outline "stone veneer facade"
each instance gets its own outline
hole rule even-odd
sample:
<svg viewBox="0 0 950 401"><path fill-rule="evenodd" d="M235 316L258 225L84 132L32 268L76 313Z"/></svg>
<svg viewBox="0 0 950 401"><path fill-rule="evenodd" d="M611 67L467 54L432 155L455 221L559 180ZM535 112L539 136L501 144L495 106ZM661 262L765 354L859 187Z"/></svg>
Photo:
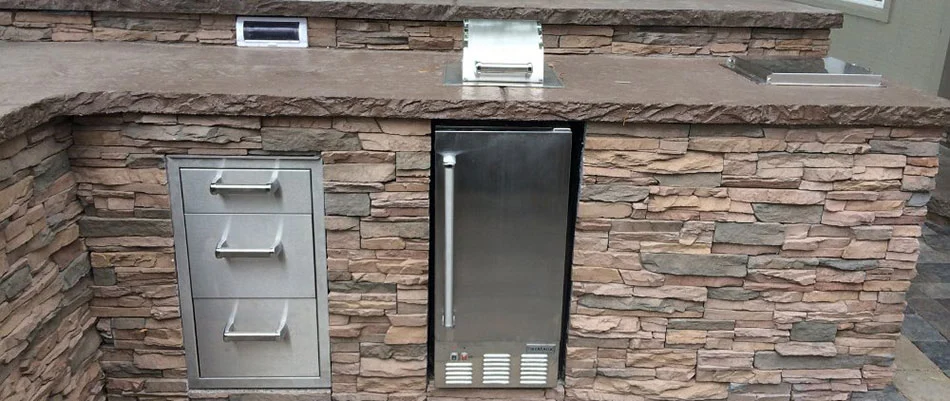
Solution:
<svg viewBox="0 0 950 401"><path fill-rule="evenodd" d="M797 56L825 56L829 48L829 29L791 29L735 27L548 25L544 25L544 43L548 54L594 54L609 53L648 56L726 56L736 54ZM165 14L100 12L65 12L0 10L0 40L73 42L78 41L131 41L217 45L235 45L235 15ZM309 43L311 47L453 51L462 48L462 28L459 22L371 20L354 19L308 18Z"/></svg>
<svg viewBox="0 0 950 401"><path fill-rule="evenodd" d="M98 400L106 398L101 393L103 376L98 362L100 339L94 327L97 319L91 312L89 304L92 295L88 255L81 239L77 220L82 211L76 192L76 181L69 169L69 160L66 151L73 143L69 121L56 121L43 125L0 145L0 246L5 256L0 258L0 384L0 400Z"/></svg>
<svg viewBox="0 0 950 401"><path fill-rule="evenodd" d="M851 394L886 387L893 374L893 355L904 308L903 297L915 272L917 243L937 165L939 130L924 129L588 124L583 159L583 182L577 222L564 385L552 390L429 390L426 378L428 235L430 121L353 118L222 117L126 114L75 118L46 125L3 144L0 197L7 262L0 271L2 359L3 400L34 399L38 393L76 400L97 398L101 365L109 400L249 399L221 391L187 392L164 155L321 154L325 167L332 387L335 400L455 400L460 398L542 400L848 400ZM322 391L267 393L270 399L327 399L331 394ZM93 363L99 341L90 329L95 317L102 342L99 364ZM85 274L90 263L94 282L91 301Z"/></svg>

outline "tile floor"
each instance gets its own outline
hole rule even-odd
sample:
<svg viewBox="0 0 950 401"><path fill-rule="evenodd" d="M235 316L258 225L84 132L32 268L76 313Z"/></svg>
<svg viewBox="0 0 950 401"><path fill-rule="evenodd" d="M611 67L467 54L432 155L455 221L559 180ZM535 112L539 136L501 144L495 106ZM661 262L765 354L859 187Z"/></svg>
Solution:
<svg viewBox="0 0 950 401"><path fill-rule="evenodd" d="M941 226L928 222L924 227L920 258L918 266L918 275L914 280L907 295L908 304L902 333L947 375L950 376L950 226Z"/></svg>

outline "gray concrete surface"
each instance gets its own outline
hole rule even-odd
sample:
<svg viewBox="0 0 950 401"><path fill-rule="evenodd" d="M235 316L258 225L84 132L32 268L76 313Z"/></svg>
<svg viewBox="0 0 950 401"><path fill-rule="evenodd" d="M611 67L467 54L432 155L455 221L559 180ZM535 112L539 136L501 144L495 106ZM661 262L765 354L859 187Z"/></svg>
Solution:
<svg viewBox="0 0 950 401"><path fill-rule="evenodd" d="M907 295L908 303L901 338L898 343L895 362L897 370L894 382L897 391L891 390L868 395L867 401L945 401L950 399L950 345L950 227L929 221L924 227L917 275Z"/></svg>
<svg viewBox="0 0 950 401"><path fill-rule="evenodd" d="M895 387L907 401L946 401L950 396L950 379L925 355L910 341L906 337L902 337L898 343L896 361L897 370L894 382ZM889 398L879 397L880 401L889 400L900 400L901 398ZM896 394L888 394L892 397L896 397ZM883 395L888 395L885 391Z"/></svg>

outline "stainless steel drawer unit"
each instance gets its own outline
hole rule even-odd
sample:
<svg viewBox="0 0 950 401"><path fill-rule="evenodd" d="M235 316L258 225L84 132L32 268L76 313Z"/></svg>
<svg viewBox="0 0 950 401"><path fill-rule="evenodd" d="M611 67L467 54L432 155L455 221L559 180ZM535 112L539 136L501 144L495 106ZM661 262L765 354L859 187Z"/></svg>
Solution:
<svg viewBox="0 0 950 401"><path fill-rule="evenodd" d="M189 387L194 389L243 388L325 388L330 386L330 375L325 236L323 214L322 165L320 158L196 157L173 157L167 160L178 272Z"/></svg>
<svg viewBox="0 0 950 401"><path fill-rule="evenodd" d="M433 304L435 386L445 388L471 387L534 388L553 387L557 381L565 296L565 281L571 208L572 132L568 127L519 128L515 127L436 127L434 138L435 208Z"/></svg>

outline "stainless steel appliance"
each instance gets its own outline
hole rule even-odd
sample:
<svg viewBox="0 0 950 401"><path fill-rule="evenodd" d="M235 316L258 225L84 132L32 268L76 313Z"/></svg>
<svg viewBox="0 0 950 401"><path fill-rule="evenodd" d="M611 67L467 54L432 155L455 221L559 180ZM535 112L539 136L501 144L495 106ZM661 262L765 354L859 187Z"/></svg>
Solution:
<svg viewBox="0 0 950 401"><path fill-rule="evenodd" d="M317 158L211 157L174 157L167 160L172 209L189 387L193 389L210 388L299 388L330 387L330 375L326 265L321 161Z"/></svg>
<svg viewBox="0 0 950 401"><path fill-rule="evenodd" d="M564 87L558 76L544 61L544 48L541 24L537 21L525 20L495 20L473 19L463 21L463 41L462 62L449 64L446 68L443 82L447 85L482 86L507 86L553 88Z"/></svg>
<svg viewBox="0 0 950 401"><path fill-rule="evenodd" d="M553 387L557 380L565 297L565 277L571 209L572 130L565 126L538 128L512 127L439 127L434 132L435 197L434 212L434 366L437 387Z"/></svg>

